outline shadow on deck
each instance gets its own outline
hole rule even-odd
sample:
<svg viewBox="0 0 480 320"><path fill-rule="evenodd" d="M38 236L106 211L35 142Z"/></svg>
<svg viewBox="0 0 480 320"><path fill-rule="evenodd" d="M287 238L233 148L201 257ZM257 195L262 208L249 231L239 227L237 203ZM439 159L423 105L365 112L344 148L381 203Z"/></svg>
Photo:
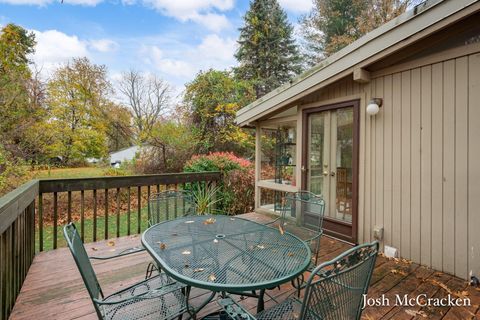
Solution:
<svg viewBox="0 0 480 320"><path fill-rule="evenodd" d="M464 280L405 261L388 259L379 257L371 283L368 296L374 298L383 294L392 301L392 306L378 307L368 307L363 314L363 319L411 319L415 318L444 319L480 319L480 290L469 286ZM67 247L42 253L36 255L11 315L10 320L31 319L96 319L96 314L72 257ZM105 294L111 293L142 279L147 265L151 259L146 252L110 261L94 261L94 267ZM415 306L399 307L394 305L396 295L415 297L423 292L428 297L442 298L448 295L466 297L471 301L471 307L425 307ZM140 244L140 235L114 239L114 247L107 241L86 244L89 255L108 255ZM351 247L342 242L324 236L321 241L320 260L326 262ZM269 290L269 294L280 302L294 292L290 284L283 284L280 289ZM213 302L200 312L200 317L218 309L217 304ZM208 292L196 288L192 293L192 298L201 300ZM256 306L256 300L249 298L242 301L254 313ZM259 221L269 219L262 215L251 213L243 216ZM270 297L266 297L266 308L275 303Z"/></svg>

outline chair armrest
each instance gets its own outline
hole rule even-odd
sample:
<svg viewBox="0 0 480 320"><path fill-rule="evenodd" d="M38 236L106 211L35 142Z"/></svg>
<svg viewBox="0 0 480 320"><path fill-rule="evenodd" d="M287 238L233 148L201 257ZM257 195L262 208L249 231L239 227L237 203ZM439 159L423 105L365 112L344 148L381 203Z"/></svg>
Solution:
<svg viewBox="0 0 480 320"><path fill-rule="evenodd" d="M141 247L132 247L134 248L130 248L123 250L117 254L103 257L97 256L89 256L89 259L94 260L107 260L116 258L132 254L134 254L145 251L145 248Z"/></svg>
<svg viewBox="0 0 480 320"><path fill-rule="evenodd" d="M256 320L256 318L252 315L242 306L237 303L231 298L228 296L224 298L217 300L217 302L220 306L228 315L231 319L238 320Z"/></svg>

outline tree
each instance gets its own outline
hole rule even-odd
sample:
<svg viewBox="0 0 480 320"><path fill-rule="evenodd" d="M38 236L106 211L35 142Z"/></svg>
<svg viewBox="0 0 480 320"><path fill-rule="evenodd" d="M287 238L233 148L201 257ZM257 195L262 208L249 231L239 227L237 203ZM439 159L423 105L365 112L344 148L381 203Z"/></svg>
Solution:
<svg viewBox="0 0 480 320"><path fill-rule="evenodd" d="M184 102L190 113L194 128L197 132L199 141L198 152L225 151L236 151L242 153L248 152L254 144L250 135L235 124L235 119L236 111L245 106L255 99L254 89L251 83L247 81L236 79L231 72L211 69L205 72L199 72L193 81L187 84L184 98Z"/></svg>
<svg viewBox="0 0 480 320"><path fill-rule="evenodd" d="M127 107L110 102L106 105L107 115L105 118L107 128L106 132L108 139L108 151L114 151L131 146L133 142L133 133L131 125L132 116L131 111Z"/></svg>
<svg viewBox="0 0 480 320"><path fill-rule="evenodd" d="M119 89L126 100L127 104L133 111L134 123L136 130L137 138L141 141L145 141L150 137L152 129L156 122L160 120L164 112L170 103L170 98L169 94L171 90L168 83L154 75L149 76L141 73L135 70L130 70L122 75L122 78L119 83Z"/></svg>
<svg viewBox="0 0 480 320"><path fill-rule="evenodd" d="M275 88L288 81L294 76L301 72L301 58L299 54L298 48L293 37L293 27L288 21L286 13L280 6L276 0L254 0L250 3L250 7L244 17L244 26L240 28L239 47L235 55L240 64L236 71L240 78L246 80L253 81L255 88L257 99Z"/></svg>
<svg viewBox="0 0 480 320"><path fill-rule="evenodd" d="M50 120L46 125L53 133L53 140L49 147L51 156L60 156L64 164L70 164L83 161L89 157L99 158L107 154L107 141L106 132L107 128L106 119L108 113L106 107L109 103L108 97L111 92L111 85L107 79L107 71L105 66L92 64L87 58L78 58L57 69L47 87L48 93L48 102L50 110Z"/></svg>
<svg viewBox="0 0 480 320"><path fill-rule="evenodd" d="M356 40L365 34L394 18L405 11L409 5L413 4L417 0L314 0L314 6L311 12L300 19L301 27L303 36L306 42L305 48L312 64L316 63L329 56Z"/></svg>
<svg viewBox="0 0 480 320"><path fill-rule="evenodd" d="M0 121L0 133L3 144L13 146L8 150L13 151L14 147L20 139L25 124L31 117L34 110L30 109L29 98L29 94L27 85L31 78L31 73L29 67L28 55L34 52L35 38L33 33L29 33L21 27L13 24L7 24L0 32L0 112L2 116L2 121ZM17 152L11 152L15 155Z"/></svg>

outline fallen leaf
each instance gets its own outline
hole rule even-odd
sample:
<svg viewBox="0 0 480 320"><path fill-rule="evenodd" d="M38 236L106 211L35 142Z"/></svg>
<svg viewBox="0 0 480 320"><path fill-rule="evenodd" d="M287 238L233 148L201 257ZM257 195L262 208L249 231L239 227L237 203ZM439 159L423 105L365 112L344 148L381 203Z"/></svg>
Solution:
<svg viewBox="0 0 480 320"><path fill-rule="evenodd" d="M189 264L186 263L184 266L184 268L189 268L190 267Z"/></svg>
<svg viewBox="0 0 480 320"><path fill-rule="evenodd" d="M166 244L162 242L158 242L160 249L162 250L166 249Z"/></svg>
<svg viewBox="0 0 480 320"><path fill-rule="evenodd" d="M216 219L212 217L213 218L209 218L207 219L203 222L205 225L210 224L214 224L216 221Z"/></svg>
<svg viewBox="0 0 480 320"><path fill-rule="evenodd" d="M197 268L193 270L193 272L198 273L198 272L202 272L206 269L202 268Z"/></svg>
<svg viewBox="0 0 480 320"><path fill-rule="evenodd" d="M231 221L234 221L236 219L234 218L230 218Z"/></svg>
<svg viewBox="0 0 480 320"><path fill-rule="evenodd" d="M423 311L417 311L409 309L403 310L406 311L404 312L411 316L416 316L418 315L424 318L427 318L428 317L426 313Z"/></svg>
<svg viewBox="0 0 480 320"><path fill-rule="evenodd" d="M289 252L288 254L287 252L287 256L291 257L292 256L295 254L293 252Z"/></svg>
<svg viewBox="0 0 480 320"><path fill-rule="evenodd" d="M263 245L257 245L257 248L261 249L265 249L265 246Z"/></svg>
<svg viewBox="0 0 480 320"><path fill-rule="evenodd" d="M407 274L407 273L401 270L395 269L393 269L389 271L393 274L399 274L403 276L406 276Z"/></svg>
<svg viewBox="0 0 480 320"><path fill-rule="evenodd" d="M215 273L214 275L213 273L209 275L208 280L212 282L214 282L216 279Z"/></svg>
<svg viewBox="0 0 480 320"><path fill-rule="evenodd" d="M178 234L177 233L173 233L170 235L174 236L178 236Z"/></svg>
<svg viewBox="0 0 480 320"><path fill-rule="evenodd" d="M117 250L114 248L109 250L111 252L113 252Z"/></svg>
<svg viewBox="0 0 480 320"><path fill-rule="evenodd" d="M213 240L214 243L218 243L219 241L216 239Z"/></svg>
<svg viewBox="0 0 480 320"><path fill-rule="evenodd" d="M188 220L184 222L186 223L184 224L190 224L195 222L192 220Z"/></svg>
<svg viewBox="0 0 480 320"><path fill-rule="evenodd" d="M94 251L98 251L98 249L94 247L90 248Z"/></svg>
<svg viewBox="0 0 480 320"><path fill-rule="evenodd" d="M184 255L190 255L191 253L191 251L186 250L181 253Z"/></svg>
<svg viewBox="0 0 480 320"><path fill-rule="evenodd" d="M115 246L115 242L112 240L111 240L107 242L107 245L110 246Z"/></svg>

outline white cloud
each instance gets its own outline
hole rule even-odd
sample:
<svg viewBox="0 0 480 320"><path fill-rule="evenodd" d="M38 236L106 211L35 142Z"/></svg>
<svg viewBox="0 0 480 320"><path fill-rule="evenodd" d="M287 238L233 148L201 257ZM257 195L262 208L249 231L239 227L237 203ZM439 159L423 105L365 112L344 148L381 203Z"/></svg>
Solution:
<svg viewBox="0 0 480 320"><path fill-rule="evenodd" d="M109 39L100 39L96 40L90 40L89 42L89 46L93 49L99 52L105 53L114 51L118 48L118 44L114 41Z"/></svg>
<svg viewBox="0 0 480 320"><path fill-rule="evenodd" d="M313 1L311 0L279 0L279 3L285 10L297 13L306 13L310 11L312 9L313 5Z"/></svg>
<svg viewBox="0 0 480 320"><path fill-rule="evenodd" d="M144 62L159 72L163 78L179 86L183 86L184 83L191 81L200 70L206 70L210 68L221 69L229 68L235 64L234 53L236 49L236 41L230 38L223 38L215 34L210 34L203 38L200 44L193 46L184 46L171 50L172 46L163 46L155 45L143 46L139 54L144 57Z"/></svg>
<svg viewBox="0 0 480 320"><path fill-rule="evenodd" d="M215 34L212 34L205 37L200 44L197 49L200 54L198 55L205 59L210 60L215 60L228 63L233 62L233 56L237 46L237 42L233 39L229 38L224 39Z"/></svg>
<svg viewBox="0 0 480 320"><path fill-rule="evenodd" d="M0 0L0 3L3 3L15 5L29 5L44 6L58 0ZM104 0L64 0L63 2L64 4L77 5L91 6L95 6Z"/></svg>
<svg viewBox="0 0 480 320"><path fill-rule="evenodd" d="M151 46L142 48L143 53L147 54L146 62L152 65L159 71L167 75L175 77L187 78L192 75L194 71L191 65L184 61L176 59L170 58L165 57L163 51L157 46Z"/></svg>
<svg viewBox="0 0 480 320"><path fill-rule="evenodd" d="M225 15L218 13L218 11L222 12L230 10L234 8L234 0L137 0L122 0L122 3L126 5L131 5L137 2L140 2L147 6L152 7L164 15L172 17L182 22L192 21L202 25L212 31L218 32L230 26L230 22Z"/></svg>
<svg viewBox="0 0 480 320"><path fill-rule="evenodd" d="M88 46L88 42L80 39L76 35L71 36L56 30L48 30L43 32L35 30L33 30L37 41L36 50L33 56L33 59L38 66L41 67L44 72L48 73L52 71L52 69L61 64L66 62L74 57L78 57L89 56Z"/></svg>

